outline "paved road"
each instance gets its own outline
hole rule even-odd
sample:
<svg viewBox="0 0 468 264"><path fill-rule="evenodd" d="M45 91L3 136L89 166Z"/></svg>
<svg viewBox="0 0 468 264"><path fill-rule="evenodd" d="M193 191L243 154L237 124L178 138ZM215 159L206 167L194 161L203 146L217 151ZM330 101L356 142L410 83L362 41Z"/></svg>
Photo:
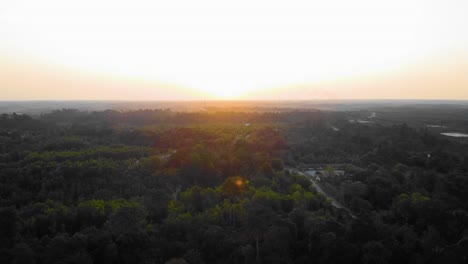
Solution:
<svg viewBox="0 0 468 264"><path fill-rule="evenodd" d="M350 215L353 218L358 218L354 215L353 215L349 209L342 205L338 202L332 197L326 194L314 178L310 175L305 172L303 172L299 170L290 168L290 170L291 170L310 179L311 182L316 190L323 195L331 200L331 205L337 208L346 210Z"/></svg>

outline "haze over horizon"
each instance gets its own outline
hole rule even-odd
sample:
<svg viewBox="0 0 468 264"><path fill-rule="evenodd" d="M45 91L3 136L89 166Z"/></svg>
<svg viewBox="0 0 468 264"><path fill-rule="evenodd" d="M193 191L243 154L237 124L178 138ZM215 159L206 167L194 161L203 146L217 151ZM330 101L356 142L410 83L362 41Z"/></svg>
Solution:
<svg viewBox="0 0 468 264"><path fill-rule="evenodd" d="M169 3L150 1L83 1L72 3L52 0L40 1L9 1L0 10L0 100L169 100L246 99L250 100L307 99L468 99L468 16L468 2L459 0L439 1L393 1L385 4L366 0L356 1L329 1L325 3L310 3L306 1L238 1L229 4L216 1L173 1Z"/></svg>

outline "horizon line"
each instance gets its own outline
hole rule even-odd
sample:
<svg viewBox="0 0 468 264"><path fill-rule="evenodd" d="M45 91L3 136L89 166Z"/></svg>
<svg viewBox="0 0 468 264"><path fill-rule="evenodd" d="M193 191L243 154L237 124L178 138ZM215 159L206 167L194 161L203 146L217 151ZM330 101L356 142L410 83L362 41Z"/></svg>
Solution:
<svg viewBox="0 0 468 264"><path fill-rule="evenodd" d="M210 102L260 102L275 102L279 101L286 102L290 101L291 102L319 101L449 101L468 102L468 99L440 99L414 98L404 99L392 98L388 99L384 98L367 98L363 99L357 98L346 98L344 99L160 99L148 100L132 99L128 100L120 99L0 99L0 102L88 102L92 101L97 102Z"/></svg>

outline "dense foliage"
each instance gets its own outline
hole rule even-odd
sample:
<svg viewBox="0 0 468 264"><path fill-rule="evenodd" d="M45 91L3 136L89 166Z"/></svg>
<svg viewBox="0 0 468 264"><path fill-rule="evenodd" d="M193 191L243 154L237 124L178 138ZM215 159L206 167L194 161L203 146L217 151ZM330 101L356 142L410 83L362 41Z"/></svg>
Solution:
<svg viewBox="0 0 468 264"><path fill-rule="evenodd" d="M87 112L65 109L33 119L25 115L0 115L0 263L164 263L169 260L173 263L465 263L468 259L468 146L466 140L449 140L426 130L404 124L390 125L349 123L344 113L305 111L256 113L220 112L177 113L166 110L121 112L114 111ZM345 209L334 206L331 199L314 188L310 178L296 172L318 164L331 164L318 182L325 192L343 205ZM343 168L345 173L334 173L337 167Z"/></svg>

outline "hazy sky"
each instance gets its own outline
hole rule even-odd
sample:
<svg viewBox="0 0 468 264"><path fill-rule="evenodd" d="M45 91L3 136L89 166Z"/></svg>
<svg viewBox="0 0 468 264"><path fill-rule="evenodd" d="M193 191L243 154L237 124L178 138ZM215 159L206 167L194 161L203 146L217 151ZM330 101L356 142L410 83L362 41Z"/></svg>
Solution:
<svg viewBox="0 0 468 264"><path fill-rule="evenodd" d="M374 0L282 1L267 0L201 1L186 0L156 1L81 0L77 1L51 0L6 0L0 7L0 100L57 99L110 99L133 100L208 99L324 99L379 98L468 99L468 0L403 0L381 1Z"/></svg>

